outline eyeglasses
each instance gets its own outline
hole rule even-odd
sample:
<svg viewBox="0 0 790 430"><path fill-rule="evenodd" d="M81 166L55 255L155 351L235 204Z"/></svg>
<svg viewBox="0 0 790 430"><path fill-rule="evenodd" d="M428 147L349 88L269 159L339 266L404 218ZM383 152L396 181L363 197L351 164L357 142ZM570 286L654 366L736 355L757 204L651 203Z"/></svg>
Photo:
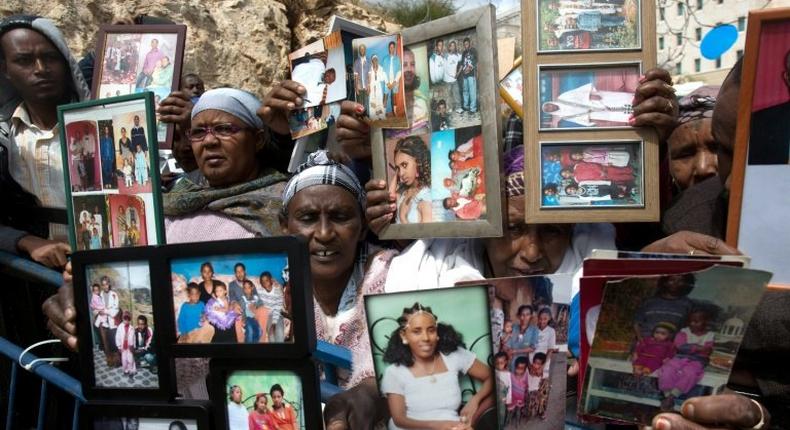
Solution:
<svg viewBox="0 0 790 430"><path fill-rule="evenodd" d="M190 141L194 143L201 142L208 134L212 134L217 138L227 138L232 136L240 131L247 129L248 128L243 128L230 123L224 123L206 127L195 127L188 130L186 134Z"/></svg>

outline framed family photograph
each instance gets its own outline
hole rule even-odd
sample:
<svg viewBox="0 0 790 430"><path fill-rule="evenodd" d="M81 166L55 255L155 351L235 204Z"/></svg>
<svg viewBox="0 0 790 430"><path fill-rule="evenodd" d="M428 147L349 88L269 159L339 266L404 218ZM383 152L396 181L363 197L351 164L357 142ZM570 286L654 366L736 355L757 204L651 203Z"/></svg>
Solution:
<svg viewBox="0 0 790 430"><path fill-rule="evenodd" d="M572 276L568 273L555 275L501 278L459 283L458 286L482 286L487 288L490 312L491 342L495 372L497 411L501 430L512 430L528 428L551 430L563 427L565 417L568 334Z"/></svg>
<svg viewBox="0 0 790 430"><path fill-rule="evenodd" d="M730 188L727 234L727 242L752 257L752 263L755 268L768 270L774 273L772 287L790 288L790 268L786 263L784 248L781 244L790 239L783 216L790 207L786 198L778 197L790 194L790 130L787 126L787 120L790 116L790 9L750 11L738 107L737 129Z"/></svg>
<svg viewBox="0 0 790 430"><path fill-rule="evenodd" d="M641 48L641 0L622 0L601 2L569 0L537 0L538 13L537 26L538 30L538 52L551 53L555 52L637 50Z"/></svg>
<svg viewBox="0 0 790 430"><path fill-rule="evenodd" d="M580 405L581 413L609 419L646 425L660 412L678 411L685 400L692 397L717 394L726 386L735 358L752 316L772 275L767 272L718 265L703 271L671 275L634 277L606 283L597 321L592 323L594 330Z"/></svg>
<svg viewBox="0 0 790 430"><path fill-rule="evenodd" d="M559 209L586 206L631 207L644 207L645 194L643 176L643 141L622 141L620 142L606 142L584 143L541 142L541 163L542 207Z"/></svg>
<svg viewBox="0 0 790 430"><path fill-rule="evenodd" d="M539 118L540 130L604 128L629 127L628 121L633 111L631 104L642 72L640 64L627 64L586 66L551 66L539 67L538 77L539 83L540 116Z"/></svg>
<svg viewBox="0 0 790 430"><path fill-rule="evenodd" d="M174 245L159 248L171 288L163 290L170 305L168 309L166 337L176 357L304 357L315 347L312 297L309 271L289 269L307 267L306 245L294 236L257 239L208 242L202 244Z"/></svg>
<svg viewBox="0 0 790 430"><path fill-rule="evenodd" d="M352 43L354 57L355 100L365 107L364 116L372 126L383 127L408 127L406 108L406 97L404 87L404 76L405 72L403 40L400 34L393 34L354 39Z"/></svg>
<svg viewBox="0 0 790 430"><path fill-rule="evenodd" d="M139 93L148 91L154 94L155 109L171 92L179 89L187 27L183 25L102 25L99 29L97 42L92 94L94 99L107 98ZM157 117L156 130L156 139L161 148L170 148L173 137L173 126L160 123Z"/></svg>
<svg viewBox="0 0 790 430"><path fill-rule="evenodd" d="M58 112L61 136L63 136L62 154L64 165L70 246L77 251L164 244L164 234L157 147L152 94L146 92L137 94L58 106Z"/></svg>
<svg viewBox="0 0 790 430"><path fill-rule="evenodd" d="M514 63L512 70L500 81L499 88L499 94L508 105L519 117L523 119L523 69L521 56Z"/></svg>
<svg viewBox="0 0 790 430"><path fill-rule="evenodd" d="M213 359L210 364L210 398L215 406L215 423L217 429L238 430L247 430L251 428L307 430L323 428L318 370L312 359L306 358L299 360L233 360Z"/></svg>
<svg viewBox="0 0 790 430"><path fill-rule="evenodd" d="M77 326L81 343L79 351L82 375L83 391L87 399L169 399L173 393L171 361L165 353L161 316L162 304L154 291L156 272L153 263L154 247L135 249L116 249L99 252L75 252L72 257L75 298L78 313Z"/></svg>
<svg viewBox="0 0 790 430"><path fill-rule="evenodd" d="M405 129L372 129L371 136L374 178L386 180L390 191L397 194L397 211L391 222L379 235L386 239L398 239L428 237L489 237L502 235L502 194L499 171L500 159L499 107L496 97L498 83L496 71L495 40L492 7L485 6L476 9L406 29L402 32L404 43L404 74L406 109L409 127Z"/></svg>
<svg viewBox="0 0 790 430"><path fill-rule="evenodd" d="M88 430L211 430L210 411L210 406L207 402L182 400L174 403L156 403L146 402L133 403L106 401L91 401L80 406L80 429Z"/></svg>

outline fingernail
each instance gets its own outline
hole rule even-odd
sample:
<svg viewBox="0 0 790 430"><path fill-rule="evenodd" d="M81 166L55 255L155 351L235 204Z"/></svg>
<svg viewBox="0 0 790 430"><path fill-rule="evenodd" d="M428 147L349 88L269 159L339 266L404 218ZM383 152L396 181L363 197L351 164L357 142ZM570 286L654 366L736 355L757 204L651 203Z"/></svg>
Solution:
<svg viewBox="0 0 790 430"><path fill-rule="evenodd" d="M693 420L694 416L695 409L693 403L689 402L682 406L682 415L687 418Z"/></svg>
<svg viewBox="0 0 790 430"><path fill-rule="evenodd" d="M358 113L362 113L364 111L364 107L362 105L358 105L356 108L356 110Z"/></svg>
<svg viewBox="0 0 790 430"><path fill-rule="evenodd" d="M632 126L635 125L636 120L635 119L633 116L629 118L628 123L628 124Z"/></svg>
<svg viewBox="0 0 790 430"><path fill-rule="evenodd" d="M296 103L300 105L304 103L303 102L302 98L297 97L295 101Z"/></svg>
<svg viewBox="0 0 790 430"><path fill-rule="evenodd" d="M636 103L637 101L637 99L638 98L634 97L631 102L631 105L634 106L638 103Z"/></svg>
<svg viewBox="0 0 790 430"><path fill-rule="evenodd" d="M646 81L646 77L645 75L641 75L639 79L640 84L641 83L644 83Z"/></svg>
<svg viewBox="0 0 790 430"><path fill-rule="evenodd" d="M306 91L305 87L301 86L298 89L300 93L305 93Z"/></svg>
<svg viewBox="0 0 790 430"><path fill-rule="evenodd" d="M293 109L295 106L294 104L289 102L287 105L287 106L289 109Z"/></svg>
<svg viewBox="0 0 790 430"><path fill-rule="evenodd" d="M396 205L394 204L390 204L390 210L394 210L393 211L396 209Z"/></svg>
<svg viewBox="0 0 790 430"><path fill-rule="evenodd" d="M656 422L654 428L657 430L671 430L671 424L668 419L663 418L659 418Z"/></svg>

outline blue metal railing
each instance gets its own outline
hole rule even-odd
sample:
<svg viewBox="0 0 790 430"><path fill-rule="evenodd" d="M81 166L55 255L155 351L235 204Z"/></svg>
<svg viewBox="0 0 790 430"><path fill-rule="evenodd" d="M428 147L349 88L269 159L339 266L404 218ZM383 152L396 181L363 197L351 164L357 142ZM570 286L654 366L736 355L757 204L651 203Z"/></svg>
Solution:
<svg viewBox="0 0 790 430"><path fill-rule="evenodd" d="M19 359L23 349L4 338L0 337L0 354L11 360L11 373L8 394L7 414L5 426L6 430L13 429L14 409L16 405L16 391L20 368L26 370L41 378L41 382L37 428L42 430L44 427L46 408L50 385L54 386L73 397L75 402L71 429L78 430L78 413L80 405L85 402L80 381L44 361L36 361L32 366L28 365L39 358L30 353L26 353L23 358L22 366L29 366L28 370L20 366ZM62 274L33 262L5 252L0 251L0 272L24 281L58 287L62 284ZM322 401L341 391L337 384L337 368L351 369L351 352L347 349L318 340L317 350L314 355L317 360L322 362L325 378L321 383L321 391Z"/></svg>

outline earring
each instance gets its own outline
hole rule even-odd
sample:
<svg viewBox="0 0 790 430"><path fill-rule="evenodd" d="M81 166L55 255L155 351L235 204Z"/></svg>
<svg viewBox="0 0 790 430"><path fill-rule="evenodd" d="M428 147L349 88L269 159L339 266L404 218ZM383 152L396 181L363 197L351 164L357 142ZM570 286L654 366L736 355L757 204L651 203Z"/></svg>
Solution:
<svg viewBox="0 0 790 430"><path fill-rule="evenodd" d="M402 339L402 344L404 345L408 345L408 341L406 339Z"/></svg>

